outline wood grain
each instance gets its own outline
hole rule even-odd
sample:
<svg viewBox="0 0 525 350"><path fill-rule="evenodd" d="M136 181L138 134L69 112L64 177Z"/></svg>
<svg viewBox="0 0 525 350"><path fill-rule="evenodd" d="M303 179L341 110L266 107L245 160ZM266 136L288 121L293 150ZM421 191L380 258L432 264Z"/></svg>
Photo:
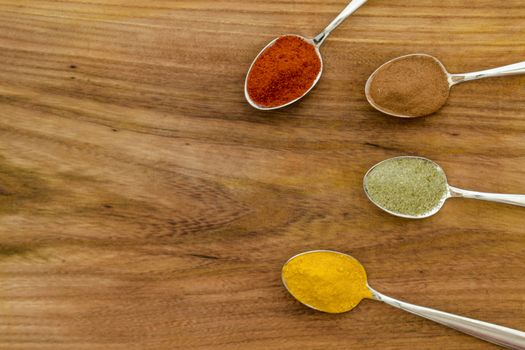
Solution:
<svg viewBox="0 0 525 350"><path fill-rule="evenodd" d="M0 0L0 349L310 349L492 349L496 347L375 302L366 301L350 314L331 316L309 311L290 298L280 284L280 266L292 255L306 250L328 248L350 253L366 265L371 285L383 293L420 304L525 330L525 211L516 207L465 200L451 200L439 215L424 221L401 220L378 211L366 200L361 187L363 173L373 164L388 157L412 153L428 157L442 164L454 186L487 191L525 193L525 77L509 77L475 82L455 87L447 106L435 116L416 120L399 120L378 114L368 105L362 92L367 77L383 62L399 55L421 52L437 55L453 73L475 70L522 61L525 56L524 1L372 0L338 29L324 45L325 73L316 90L300 104L279 112L263 113L250 109L243 97L243 78L252 59L264 44L281 33L315 34L344 7L346 1L136 0Z"/></svg>

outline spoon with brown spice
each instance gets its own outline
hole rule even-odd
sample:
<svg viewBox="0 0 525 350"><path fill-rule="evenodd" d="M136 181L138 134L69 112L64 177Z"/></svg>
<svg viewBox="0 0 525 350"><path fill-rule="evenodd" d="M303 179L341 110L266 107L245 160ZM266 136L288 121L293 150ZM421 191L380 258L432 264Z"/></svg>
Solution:
<svg viewBox="0 0 525 350"><path fill-rule="evenodd" d="M460 83L485 78L525 74L525 61L501 67L475 72L459 74L451 74L437 58L424 54L413 54L396 58L380 66L368 79L365 89L366 96L370 104L379 111L392 116L404 118L410 118L426 116L438 111L447 101L451 87Z"/></svg>

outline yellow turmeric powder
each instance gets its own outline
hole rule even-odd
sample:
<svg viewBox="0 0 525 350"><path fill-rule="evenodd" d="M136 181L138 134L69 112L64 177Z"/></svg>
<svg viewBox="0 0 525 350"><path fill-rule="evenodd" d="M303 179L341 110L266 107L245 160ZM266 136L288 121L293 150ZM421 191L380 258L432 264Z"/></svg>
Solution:
<svg viewBox="0 0 525 350"><path fill-rule="evenodd" d="M359 262L350 256L332 251L314 251L301 254L293 258L284 265L282 272L283 282L290 293L300 302L317 310L329 313L342 313L350 310L357 306L362 299L373 297L367 286L367 278L365 270Z"/></svg>

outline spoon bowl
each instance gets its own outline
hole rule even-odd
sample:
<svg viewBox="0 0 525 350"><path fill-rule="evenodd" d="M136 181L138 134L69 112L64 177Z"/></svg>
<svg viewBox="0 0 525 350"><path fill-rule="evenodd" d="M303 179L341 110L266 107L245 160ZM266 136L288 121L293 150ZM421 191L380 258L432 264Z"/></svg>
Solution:
<svg viewBox="0 0 525 350"><path fill-rule="evenodd" d="M363 181L363 186L365 193L370 201L379 208L392 215L404 218L413 219L423 219L434 215L441 210L447 199L452 198L465 198L496 202L501 203L525 207L525 195L513 194L503 194L480 192L460 189L449 185L445 172L438 164L427 158L412 156L402 156L385 160L371 167L365 175ZM377 198L371 193L369 185L370 177L375 170L380 168L384 165L394 161L411 160L416 160L430 164L435 172L434 175L442 180L445 186L442 196L437 200L431 208L423 213L416 215L405 212L396 211L379 202Z"/></svg>
<svg viewBox="0 0 525 350"><path fill-rule="evenodd" d="M460 83L484 78L505 76L525 74L525 61L491 69L475 72L456 74L449 73L441 61L435 57L427 54L418 53L397 57L387 62L382 65L373 72L367 81L365 87L365 94L368 101L375 109L385 114L401 118L411 118L420 117L434 113L446 104L448 97L448 93L438 105L434 106L433 111L420 115L410 115L396 112L385 108L376 102L371 92L371 86L378 74L393 63L404 60L412 59L416 58L429 59L433 60L442 69L444 82L448 84L449 93L452 87Z"/></svg>
<svg viewBox="0 0 525 350"><path fill-rule="evenodd" d="M372 293L367 282L366 272L363 266L355 259L349 255L329 250L315 250L298 254L289 259L283 266L281 276L283 285L291 295L304 305L315 310L328 313L342 313L347 312L356 307L363 299L372 297ZM346 282L345 289L340 289L338 293L330 289L319 291L317 296L313 298L303 295L304 290L298 284L297 276L288 273L289 270L295 270L293 264L306 260L315 261L317 258L318 264L316 268L321 267L332 269L332 278L336 278L341 284ZM332 306L324 304L323 300L330 298L340 298L337 309ZM316 274L312 271L307 271L303 267L301 279L309 279L308 274ZM350 270L353 278L348 285L348 279L349 275L344 274ZM352 295L351 301L345 296L349 294ZM324 262L317 256L325 256ZM331 259L329 263L326 260L327 257ZM334 265L339 265L340 267L336 269Z"/></svg>
<svg viewBox="0 0 525 350"><path fill-rule="evenodd" d="M486 341L512 349L521 350L525 349L525 332L441 311L408 303L385 295L371 288L368 284L365 269L358 261L349 255L335 251L325 250L315 250L296 255L288 260L284 265L281 274L283 285L291 295L304 305L315 310L330 313L343 313L352 310L365 298L382 302L391 306L441 324ZM336 299L334 304L343 303L343 307L335 310L326 307L326 298ZM351 303L344 304L347 299L352 299ZM307 300L312 293L311 303ZM358 293L356 296L351 293ZM303 283L303 279L308 284Z"/></svg>
<svg viewBox="0 0 525 350"><path fill-rule="evenodd" d="M296 102L301 99L311 91L316 85L320 79L323 71L323 61L322 56L319 49L320 45L316 44L313 39L307 38L300 35L294 34L287 34L276 38L266 45L259 53L255 58L250 67L246 76L244 87L244 91L245 97L249 104L253 107L259 110L266 111L274 110L286 107ZM321 66L316 78L308 89L300 96L288 102L281 105L270 107L261 106L254 101L251 97L248 90L248 83L251 72L255 64L261 55L274 45L279 38L289 36L296 37L301 39L315 48L315 51L319 59Z"/></svg>
<svg viewBox="0 0 525 350"><path fill-rule="evenodd" d="M426 158L414 156L399 156L401 157L390 158L376 164L368 170L364 177L363 186L365 193L370 201L379 208L388 213L399 217L413 219L423 219L434 215L441 210L446 200L451 197L450 187L447 182L447 178L443 169L436 163ZM371 173L378 168L379 168L386 163L405 159L413 159L427 162L433 166L437 175L443 179L446 185L446 188L442 196L429 211L419 215L412 215L398 212L390 209L378 202L370 192L368 182Z"/></svg>
<svg viewBox="0 0 525 350"><path fill-rule="evenodd" d="M433 60L442 70L443 74L443 80L447 81L449 85L449 90L452 85L451 81L451 75L447 71L444 65L436 58L432 56L425 54L412 54L395 58L385 63L375 70L368 79L365 86L365 95L369 103L377 110L385 114L401 118L413 118L414 116L397 113L391 110L384 108L379 104L375 100L371 92L371 86L379 72L383 71L387 67L396 62L408 59L417 58L425 58ZM435 106L436 110L440 108L445 104L448 96Z"/></svg>

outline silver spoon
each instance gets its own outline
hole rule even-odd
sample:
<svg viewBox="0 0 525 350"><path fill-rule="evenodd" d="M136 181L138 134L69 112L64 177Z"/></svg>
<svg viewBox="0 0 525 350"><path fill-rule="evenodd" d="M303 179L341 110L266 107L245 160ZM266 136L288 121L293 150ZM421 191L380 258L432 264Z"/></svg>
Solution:
<svg viewBox="0 0 525 350"><path fill-rule="evenodd" d="M355 283L364 283L364 286L358 286L369 290L369 295L362 297L383 302L394 307L438 323L486 341L511 349L520 350L525 350L525 332L490 323L469 318L425 307L419 306L395 299L380 293L370 287L366 280ZM320 250L302 253L297 255L288 260L283 267L282 281L285 287L298 301L311 308L319 311L323 311L322 306L306 304L295 295L293 281L287 281L284 275L284 270L298 258L310 258L315 262L315 255L321 253L326 253L335 255L341 257L345 257L353 261L352 266L356 262L360 265L358 261L349 255L334 251ZM317 295L318 298L327 297L333 297L333 295ZM335 269L343 267L342 266L329 266ZM344 312L350 311L352 307L343 311ZM326 283L326 281L319 281L319 283Z"/></svg>
<svg viewBox="0 0 525 350"><path fill-rule="evenodd" d="M457 74L452 74L448 72L442 62L433 56L425 54L412 54L395 58L385 63L373 72L367 81L365 88L365 94L368 101L374 108L381 112L392 116L404 118L413 118L413 116L398 114L384 109L375 102L370 92L370 87L377 73L383 68L393 62L415 56L429 57L435 60L441 67L448 81L449 86L449 90L455 85L465 82L486 78L507 76L525 74L525 61L513 64L495 68L476 72ZM442 106L443 106L446 101L446 99Z"/></svg>
<svg viewBox="0 0 525 350"><path fill-rule="evenodd" d="M307 91L301 96L293 100L282 105L271 107L267 107L261 106L254 102L249 95L248 90L248 77L255 63L261 54L274 44L279 38L279 37L273 40L265 47L261 51L256 57L249 68L245 81L245 96L250 105L259 110L275 110L290 105L299 100L309 93L317 83L322 75L323 67L323 61L319 49L331 32L337 28L342 22L368 1L366 0L352 0L347 6L322 32L312 39L301 36L300 35L290 34L289 35L298 37L315 46L316 52L321 63L321 68L315 80Z"/></svg>
<svg viewBox="0 0 525 350"><path fill-rule="evenodd" d="M465 198L496 202L525 207L525 195L511 194L503 194L480 192L461 189L449 185L444 170L436 163L426 158L409 156L402 156L385 160L375 165L368 171L364 177L364 189L367 196L377 207L393 215L400 217L414 219L421 219L429 217L437 213L443 206L446 200L450 198ZM421 215L413 215L397 212L385 207L379 203L370 195L367 183L369 176L374 169L387 162L399 160L402 159L418 159L432 164L435 167L436 175L443 178L446 188L442 197L431 210Z"/></svg>

